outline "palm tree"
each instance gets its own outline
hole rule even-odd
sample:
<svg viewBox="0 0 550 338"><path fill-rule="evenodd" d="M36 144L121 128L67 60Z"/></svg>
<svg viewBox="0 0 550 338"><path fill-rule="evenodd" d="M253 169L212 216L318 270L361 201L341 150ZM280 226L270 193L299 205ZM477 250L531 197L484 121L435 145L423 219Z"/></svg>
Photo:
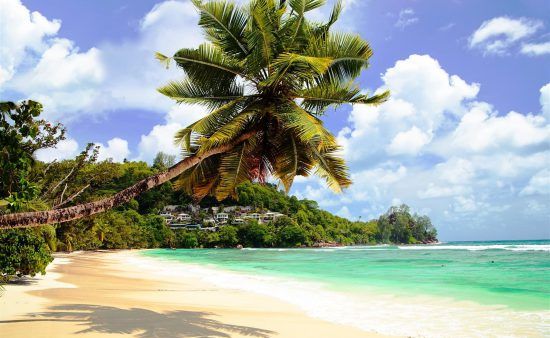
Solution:
<svg viewBox="0 0 550 338"><path fill-rule="evenodd" d="M205 1L193 0L200 14L199 25L203 28L208 41L195 49L182 49L170 58L157 52L157 58L168 67L174 61L186 74L183 80L170 82L158 91L179 103L204 105L209 111L208 115L178 132L175 138L183 149L184 159L164 172L145 179L111 197L98 201L56 210L6 215L0 216L0 229L63 222L98 213L127 202L142 192L178 177L176 185L199 199L211 193L220 200L235 194L235 186L246 181L265 182L270 176L280 181L288 192L296 175L307 176L314 173L325 179L330 188L338 192L351 184L345 162L338 154L340 149L333 134L328 131L319 118L328 108L346 104L380 104L387 99L389 92L371 96L363 93L354 81L367 66L372 53L368 43L356 34L330 32L331 28L338 19L342 9L341 0L334 7L327 23L315 23L306 18L306 13L323 6L326 0L252 0L245 8L228 1Z"/></svg>

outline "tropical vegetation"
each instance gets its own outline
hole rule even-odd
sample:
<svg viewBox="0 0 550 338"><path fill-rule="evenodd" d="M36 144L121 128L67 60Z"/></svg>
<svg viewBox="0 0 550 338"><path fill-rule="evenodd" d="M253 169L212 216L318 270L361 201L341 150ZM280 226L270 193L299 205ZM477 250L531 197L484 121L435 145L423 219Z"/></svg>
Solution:
<svg viewBox="0 0 550 338"><path fill-rule="evenodd" d="M166 170L146 178L109 197L84 204L51 210L0 216L0 226L10 228L65 222L105 211L131 200L141 193L178 177L177 187L198 199L212 194L219 200L236 194L236 186L248 181L265 182L268 176L278 179L288 192L296 175L305 176L315 174L324 178L331 189L338 191L352 184L343 158L338 155L339 147L334 136L324 126L319 118L329 108L344 104L380 104L386 100L388 92L372 95L365 94L354 81L367 66L372 53L370 45L357 34L333 32L332 28L341 13L341 1L337 2L327 22L317 23L308 19L307 13L324 6L324 0L252 0L245 6L239 6L229 1L195 1L194 3L200 15L200 24L208 41L197 48L180 50L170 58L158 53L157 58L167 66L172 59L185 73L184 80L170 82L158 91L178 102L203 105L210 114L176 133L176 139L184 151L184 159Z"/></svg>

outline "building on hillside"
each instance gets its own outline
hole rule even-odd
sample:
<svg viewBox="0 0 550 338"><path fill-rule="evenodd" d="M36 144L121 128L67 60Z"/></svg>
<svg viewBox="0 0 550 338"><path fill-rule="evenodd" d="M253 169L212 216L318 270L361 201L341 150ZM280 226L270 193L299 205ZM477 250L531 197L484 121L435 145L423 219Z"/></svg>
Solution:
<svg viewBox="0 0 550 338"><path fill-rule="evenodd" d="M261 215L258 213L250 213L252 214L247 214L245 217L245 218L252 219L257 221L261 221Z"/></svg>
<svg viewBox="0 0 550 338"><path fill-rule="evenodd" d="M240 225L244 224L244 219L240 218L235 218L232 222L233 225Z"/></svg>
<svg viewBox="0 0 550 338"><path fill-rule="evenodd" d="M262 220L268 222L273 221L280 217L284 216L284 214L277 212L271 212L269 211L262 215Z"/></svg>
<svg viewBox="0 0 550 338"><path fill-rule="evenodd" d="M158 216L160 216L164 218L167 224L168 224L174 221L174 218L172 214L167 213L163 213Z"/></svg>
<svg viewBox="0 0 550 338"><path fill-rule="evenodd" d="M190 215L186 213L181 213L177 215L176 220L176 221L183 222L188 222L192 219Z"/></svg>
<svg viewBox="0 0 550 338"><path fill-rule="evenodd" d="M220 212L215 215L216 220L220 223L225 223L227 222L229 218L229 214L225 212Z"/></svg>

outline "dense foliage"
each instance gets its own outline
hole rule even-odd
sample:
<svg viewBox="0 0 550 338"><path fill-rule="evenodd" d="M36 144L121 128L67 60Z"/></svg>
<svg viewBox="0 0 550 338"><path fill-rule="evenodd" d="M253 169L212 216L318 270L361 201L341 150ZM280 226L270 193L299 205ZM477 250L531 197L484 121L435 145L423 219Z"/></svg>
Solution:
<svg viewBox="0 0 550 338"><path fill-rule="evenodd" d="M233 247L237 244L252 247L288 247L311 246L327 244L344 245L352 245L386 243L412 244L433 242L437 240L437 233L428 217L411 214L408 206L404 205L392 207L377 220L371 220L367 222L349 220L332 214L319 208L316 202L309 200L299 200L294 196L288 196L284 192L278 191L274 185L245 183L238 187L236 200L230 199L223 201L223 205L237 204L242 205L250 205L259 210L268 210L280 212L290 216L277 219L274 223L260 224L254 221L249 221L239 226L223 226L218 233L210 233L203 231L178 230L176 243L178 247ZM200 202L204 206L221 205L214 200Z"/></svg>
<svg viewBox="0 0 550 338"><path fill-rule="evenodd" d="M0 282L5 282L9 280L14 276L18 276L29 275L33 276L38 273L45 274L45 268L53 259L50 253L50 250L41 234L36 233L41 230L31 229L12 230L0 231Z"/></svg>

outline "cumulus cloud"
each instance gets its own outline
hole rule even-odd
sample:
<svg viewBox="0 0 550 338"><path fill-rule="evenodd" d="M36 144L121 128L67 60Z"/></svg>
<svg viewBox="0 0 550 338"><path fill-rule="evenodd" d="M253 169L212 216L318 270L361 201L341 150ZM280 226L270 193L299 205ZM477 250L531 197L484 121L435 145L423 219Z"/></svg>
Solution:
<svg viewBox="0 0 550 338"><path fill-rule="evenodd" d="M468 83L456 75L449 75L440 65L438 61L427 55L412 55L406 59L398 61L382 75L383 89L391 89L392 96L388 102L378 107L360 106L354 106L349 118L350 126L340 131L339 140L344 146L344 151L348 160L369 162L387 156L416 155L432 141L434 135L443 127L443 123L448 116L459 118L467 111L464 101L475 97L479 90L479 85L475 83Z"/></svg>
<svg viewBox="0 0 550 338"><path fill-rule="evenodd" d="M77 141L69 137L65 138L67 139L60 141L54 148L41 149L36 152L35 155L38 160L45 162L51 162L55 160L59 161L74 158L79 152L79 146Z"/></svg>
<svg viewBox="0 0 550 338"><path fill-rule="evenodd" d="M418 22L418 17L415 16L415 13L413 9L409 8L400 11L398 15L398 19L395 24L395 27L402 29L406 28L406 27Z"/></svg>
<svg viewBox="0 0 550 338"><path fill-rule="evenodd" d="M498 150L502 151L511 150L520 150L532 146L549 146L550 125L541 115L525 115L512 111L503 116L498 116L489 104L483 103L474 103L471 108L461 119L457 127L448 138L445 138L438 144L439 152L451 152L455 154L464 152L479 153Z"/></svg>
<svg viewBox="0 0 550 338"><path fill-rule="evenodd" d="M135 40L130 40L120 44L104 44L100 46L107 74L111 78L107 81L105 91L110 99L102 109L125 108L131 108L148 109L156 111L167 111L173 106L173 101L158 93L156 89L170 80L181 77L182 73L174 66L167 70L156 61L153 54L158 51L166 55L172 55L181 48L189 48L196 47L204 41L202 34L198 26L198 14L190 1L165 1L155 6L151 11L146 14L140 24L139 35Z"/></svg>
<svg viewBox="0 0 550 338"><path fill-rule="evenodd" d="M387 146L387 150L389 154L396 155L417 155L424 146L429 143L431 139L431 135L427 133L423 132L415 126L408 130L409 131L400 132L392 139L391 143Z"/></svg>
<svg viewBox="0 0 550 338"><path fill-rule="evenodd" d="M119 108L126 109L130 108L147 109L160 112L169 110L173 102L157 92L156 88L173 78L182 75L173 67L169 70L164 69L154 58L154 52L159 51L171 56L180 48L197 46L204 40L197 25L198 15L190 1L165 1L156 5L144 17L140 23L137 37L117 44L103 43L86 51L80 51L75 43L58 35L61 22L57 20L50 21L37 12L30 13L26 7L18 0L2 0L2 6L11 9L1 11L0 15L6 16L6 13L15 13L0 20L2 36L7 38L0 47L0 82L6 82L4 88L19 93L19 99L31 97L42 102L45 108L45 117L53 120L78 118L86 114L102 114ZM18 60L26 60L25 64L20 64Z"/></svg>
<svg viewBox="0 0 550 338"><path fill-rule="evenodd" d="M520 51L524 54L531 56L538 56L543 55L550 54L550 42L546 42L542 43L529 43L523 44Z"/></svg>
<svg viewBox="0 0 550 338"><path fill-rule="evenodd" d="M543 23L538 20L526 18L512 18L503 16L484 21L481 25L469 38L469 48L480 48L486 54L491 54L502 55L507 53L509 48L517 42L530 36L543 27Z"/></svg>
<svg viewBox="0 0 550 338"><path fill-rule="evenodd" d="M31 12L22 4L20 0L0 0L0 33L2 40L0 47L0 85L1 85L12 78L16 69L25 58L25 53L41 53L46 47L44 40L46 37L55 35L59 30L61 24L59 20L49 20L38 12Z"/></svg>
<svg viewBox="0 0 550 338"><path fill-rule="evenodd" d="M525 195L542 194L546 195L550 194L550 169L546 168L537 173L533 176L532 176L527 185L527 186L520 191L520 195Z"/></svg>
<svg viewBox="0 0 550 338"><path fill-rule="evenodd" d="M36 152L35 155L38 160L45 162L51 162L55 160L59 161L74 158L83 150L77 141L71 137L67 137L66 139L61 141L54 147L45 149L41 149ZM111 160L115 162L121 162L129 157L130 153L127 140L116 137L108 141L106 145L99 142L95 143L99 147L98 160L100 161L107 160Z"/></svg>
<svg viewBox="0 0 550 338"><path fill-rule="evenodd" d="M544 117L545 117L547 121L550 121L550 83L545 84L540 90L540 103L542 107L542 113Z"/></svg>
<svg viewBox="0 0 550 338"><path fill-rule="evenodd" d="M100 143L95 144L99 146L98 161L111 160L114 162L121 162L125 159L127 159L130 154L127 140L116 137L108 141L107 140L107 145Z"/></svg>
<svg viewBox="0 0 550 338"><path fill-rule="evenodd" d="M181 149L174 144L174 136L176 132L201 118L206 115L206 110L203 106L179 105L172 108L166 116L164 124L154 126L150 132L146 135L142 135L138 148L139 153L137 159L151 162L155 156L160 151L174 155L180 155Z"/></svg>
<svg viewBox="0 0 550 338"><path fill-rule="evenodd" d="M19 92L24 92L27 96L39 101L47 108L45 118L54 119L63 116L63 112L69 110L79 111L85 108L89 108L97 102L101 91L95 88L105 80L105 73L98 49L92 48L86 52L81 53L71 40L63 39L53 39L49 47L44 51L36 65L16 75L13 80L9 83L8 87Z"/></svg>
<svg viewBox="0 0 550 338"><path fill-rule="evenodd" d="M341 195L331 194L318 179L298 182L295 190L299 196L317 199L322 207L353 217L372 218L383 212L396 200L406 202L416 211L430 210L430 215L445 236L465 223L473 229L497 220L503 224L523 224L529 216L529 222L543 222L544 214L535 210L532 206L548 205L548 166L550 162L550 126L548 117L550 105L550 83L540 89L541 113L528 114L511 111L504 114L497 112L490 103L475 101L481 86L466 81L458 76L448 74L435 59L427 55L413 55L403 60L399 60L382 75L383 85L379 90L389 89L392 95L388 102L378 107L353 106L349 116L349 124L339 132L338 138L344 149L344 154L351 169L353 185ZM527 213L511 212L518 209L531 211Z"/></svg>

